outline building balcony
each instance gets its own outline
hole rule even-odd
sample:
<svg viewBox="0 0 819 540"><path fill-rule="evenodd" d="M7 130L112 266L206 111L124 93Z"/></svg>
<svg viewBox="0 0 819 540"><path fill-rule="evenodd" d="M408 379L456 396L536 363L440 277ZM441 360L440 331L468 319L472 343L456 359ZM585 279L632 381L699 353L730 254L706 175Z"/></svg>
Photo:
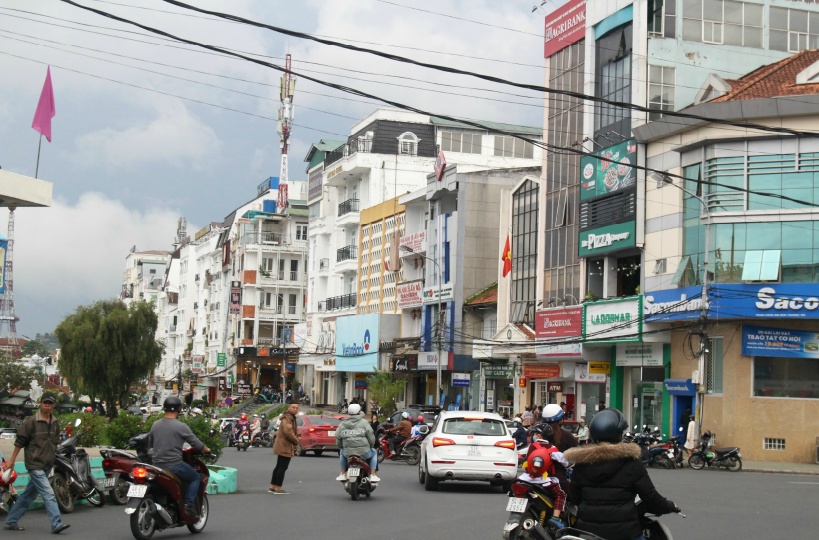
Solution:
<svg viewBox="0 0 819 540"><path fill-rule="evenodd" d="M357 260L357 246L353 245L349 245L344 247L337 250L337 263L339 263L350 260Z"/></svg>
<svg viewBox="0 0 819 540"><path fill-rule="evenodd" d="M326 171L332 164L357 153L370 153L372 150L372 139L357 139L347 143L336 149L326 154L324 162L324 167Z"/></svg>
<svg viewBox="0 0 819 540"><path fill-rule="evenodd" d="M327 312L345 309L354 308L356 307L356 293L351 293L349 294L328 298L324 301L318 302L318 312Z"/></svg>
<svg viewBox="0 0 819 540"><path fill-rule="evenodd" d="M340 217L353 212L358 213L359 211L359 199L348 199L338 205L338 217Z"/></svg>

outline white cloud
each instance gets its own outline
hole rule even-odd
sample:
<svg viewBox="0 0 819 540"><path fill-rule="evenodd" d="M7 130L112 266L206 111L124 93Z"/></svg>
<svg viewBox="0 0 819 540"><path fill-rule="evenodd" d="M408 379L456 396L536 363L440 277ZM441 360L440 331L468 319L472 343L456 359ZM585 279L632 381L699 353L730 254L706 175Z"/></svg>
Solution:
<svg viewBox="0 0 819 540"><path fill-rule="evenodd" d="M78 306L116 297L121 289L126 256L133 245L142 250L170 250L180 211L168 208L158 208L142 212L128 208L121 201L113 200L99 193L85 193L74 206L57 199L51 208L19 208L15 213L14 274L14 295L17 314L21 319L18 325L18 334L50 331L68 314ZM5 233L8 214L4 209L0 214L0 229Z"/></svg>
<svg viewBox="0 0 819 540"><path fill-rule="evenodd" d="M79 163L87 167L95 167L101 164L117 168L131 167L136 164L168 164L178 168L185 166L199 168L203 162L203 158L207 157L209 165L220 152L220 141L213 129L203 123L188 111L186 107L179 103L164 103L158 110L159 116L151 121L122 130L107 128L78 137L73 158Z"/></svg>

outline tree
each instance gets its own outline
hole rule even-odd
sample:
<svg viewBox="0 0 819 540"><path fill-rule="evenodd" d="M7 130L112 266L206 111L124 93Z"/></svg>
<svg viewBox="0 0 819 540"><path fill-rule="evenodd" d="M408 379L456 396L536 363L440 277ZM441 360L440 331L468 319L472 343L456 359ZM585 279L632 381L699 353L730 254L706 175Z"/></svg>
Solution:
<svg viewBox="0 0 819 540"><path fill-rule="evenodd" d="M129 308L120 300L106 300L87 306L81 306L59 324L55 331L61 346L60 372L66 377L71 388L92 398L102 398L108 403L107 414L111 419L117 416L116 403L126 405L130 387L151 373L160 362L164 344L155 340L158 319L151 304L144 302L132 302Z"/></svg>
<svg viewBox="0 0 819 540"><path fill-rule="evenodd" d="M37 378L38 374L38 370L34 368L29 368L20 363L15 361L9 357L7 353L3 352L0 355L0 390L7 388L11 390L20 387L28 389L31 381Z"/></svg>
<svg viewBox="0 0 819 540"><path fill-rule="evenodd" d="M36 355L40 357L47 357L49 354L49 350L47 346L39 341L35 340L27 340L21 347L21 352L23 356L30 357Z"/></svg>
<svg viewBox="0 0 819 540"><path fill-rule="evenodd" d="M384 415L388 416L396 410L395 403L396 398L401 394L405 384L405 380L396 379L394 375L390 372L384 371L376 371L375 373L367 377L368 387L368 395L370 399L376 406L380 406Z"/></svg>

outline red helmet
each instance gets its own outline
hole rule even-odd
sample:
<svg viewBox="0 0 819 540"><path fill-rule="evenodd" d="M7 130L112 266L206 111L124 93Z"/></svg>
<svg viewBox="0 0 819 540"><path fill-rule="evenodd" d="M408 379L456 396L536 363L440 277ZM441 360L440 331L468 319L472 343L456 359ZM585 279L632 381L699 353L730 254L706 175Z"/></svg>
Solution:
<svg viewBox="0 0 819 540"><path fill-rule="evenodd" d="M424 416L421 414L419 414L417 418L417 420L419 423L423 423L424 421Z"/></svg>
<svg viewBox="0 0 819 540"><path fill-rule="evenodd" d="M14 482L17 478L17 473L12 469L6 469L1 476L0 474L0 485L8 486ZM2 464L4 468L8 465L5 461Z"/></svg>
<svg viewBox="0 0 819 540"><path fill-rule="evenodd" d="M241 413L240 418L242 420L247 420L247 414L245 413Z"/></svg>
<svg viewBox="0 0 819 540"><path fill-rule="evenodd" d="M555 450L546 448L538 448L527 457L527 461L526 472L533 477L541 476L549 473L552 463L551 453Z"/></svg>

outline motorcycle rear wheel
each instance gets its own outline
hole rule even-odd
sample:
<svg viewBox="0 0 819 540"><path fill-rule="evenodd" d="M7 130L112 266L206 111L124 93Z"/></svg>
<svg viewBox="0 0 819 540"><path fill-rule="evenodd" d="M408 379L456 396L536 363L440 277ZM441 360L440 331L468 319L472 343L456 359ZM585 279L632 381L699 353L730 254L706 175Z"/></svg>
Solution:
<svg viewBox="0 0 819 540"><path fill-rule="evenodd" d="M129 488L129 484L121 474L117 474L114 486L110 491L110 494L112 501L115 505L123 505L127 503L127 492Z"/></svg>
<svg viewBox="0 0 819 540"><path fill-rule="evenodd" d="M701 470L705 465L705 461L702 456L696 455L692 455L688 461L689 466L693 469L697 470Z"/></svg>
<svg viewBox="0 0 819 540"><path fill-rule="evenodd" d="M54 492L57 503L61 513L72 513L74 509L75 503L74 498L71 493L65 477L61 473L56 473L51 480L51 487Z"/></svg>
<svg viewBox="0 0 819 540"><path fill-rule="evenodd" d="M188 530L193 534L197 534L202 532L206 526L209 514L209 503L207 493L203 493L203 497L202 504L200 508L200 515L199 519L196 523L187 525Z"/></svg>
<svg viewBox="0 0 819 540"><path fill-rule="evenodd" d="M97 507L102 507L105 505L105 501L104 492L100 492L98 489L94 488L91 493L86 499L92 506Z"/></svg>
<svg viewBox="0 0 819 540"><path fill-rule="evenodd" d="M378 447L377 452L377 459L378 463L382 463L385 459L386 455L383 449Z"/></svg>
<svg viewBox="0 0 819 540"><path fill-rule="evenodd" d="M356 478L356 479L352 484L350 487L350 491L351 499L356 502L359 498L359 492L360 478Z"/></svg>
<svg viewBox="0 0 819 540"><path fill-rule="evenodd" d="M537 522L538 520L533 510L527 509L525 513L523 514L519 524L509 535L509 540L539 540L539 537L534 529L526 530L523 527L523 521L529 519Z"/></svg>
<svg viewBox="0 0 819 540"><path fill-rule="evenodd" d="M413 466L417 465L420 461L421 454L420 449L417 445L413 445L404 449L404 455L406 458L406 464Z"/></svg>
<svg viewBox="0 0 819 540"><path fill-rule="evenodd" d="M729 471L734 472L739 472L742 468L742 464L741 459L734 457L726 458L726 467Z"/></svg>
<svg viewBox="0 0 819 540"><path fill-rule="evenodd" d="M130 526L132 534L137 540L150 540L156 531L156 521L149 511L151 498L145 496L130 518Z"/></svg>

